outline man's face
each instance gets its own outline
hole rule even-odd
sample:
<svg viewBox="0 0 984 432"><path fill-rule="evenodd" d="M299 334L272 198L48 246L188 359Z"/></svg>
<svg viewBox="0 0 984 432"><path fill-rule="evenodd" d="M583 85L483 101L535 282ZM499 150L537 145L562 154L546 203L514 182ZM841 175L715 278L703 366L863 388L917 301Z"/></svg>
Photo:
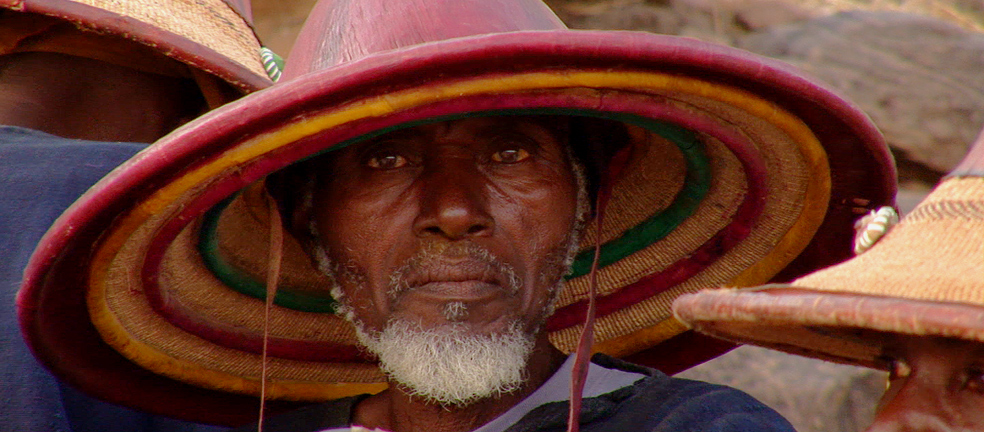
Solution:
<svg viewBox="0 0 984 432"><path fill-rule="evenodd" d="M326 249L330 259L359 281L340 280L345 300L368 330L381 330L390 320L403 319L419 322L425 328L453 322L465 323L477 333L503 332L512 320L519 320L528 331L536 327L557 283L567 270L564 265L575 226L578 188L560 131L534 118L505 116L467 119L425 125L399 131L338 151L327 162L327 175L321 175L313 196L313 211L318 240Z"/></svg>
<svg viewBox="0 0 984 432"><path fill-rule="evenodd" d="M984 344L969 341L932 337L894 336L886 346L885 355L890 363L890 386L879 404L874 424L866 431L871 432L930 431L934 432L953 431L984 431Z"/></svg>
<svg viewBox="0 0 984 432"><path fill-rule="evenodd" d="M566 149L566 127L535 117L502 116L456 120L400 130L332 153L320 163L311 202L311 229L324 265L337 280L336 294L359 329L361 341L381 358L384 369L400 381L394 362L422 363L420 358L405 358L411 345L442 346L434 356L475 356L470 351L486 351L491 361L512 356L511 365L489 369L512 369L510 381L520 380L526 359L570 263L586 201ZM461 370L443 375L490 375L494 372ZM460 354L448 354L460 348L466 339L475 346ZM514 388L515 383L491 390L492 394ZM496 344L504 345L499 351L485 349ZM447 387L468 387L458 382ZM439 381L431 377L417 381Z"/></svg>

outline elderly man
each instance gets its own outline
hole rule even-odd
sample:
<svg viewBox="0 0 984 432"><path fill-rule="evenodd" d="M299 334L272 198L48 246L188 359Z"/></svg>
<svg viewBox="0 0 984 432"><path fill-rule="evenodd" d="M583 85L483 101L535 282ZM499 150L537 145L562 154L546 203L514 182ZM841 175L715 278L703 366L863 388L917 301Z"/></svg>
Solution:
<svg viewBox="0 0 984 432"><path fill-rule="evenodd" d="M654 366L671 357L692 363L708 356L705 345L680 343L681 326L668 315L668 301L705 283L760 283L781 274L798 274L844 257L851 244L814 233L844 233L853 221L854 203L891 204L894 171L883 141L868 119L847 103L782 65L746 53L689 40L638 33L568 31L545 5L536 0L320 1L301 33L279 84L215 111L162 139L99 184L57 223L38 247L19 298L24 334L46 365L104 395L140 383L126 402L147 410L234 425L260 420L268 430L317 430L355 425L394 430L552 430L580 426L587 430L789 430L788 424L763 405L736 390L668 377L661 372L615 359L623 356ZM267 421L263 414L290 408L285 401L320 402ZM240 404L227 394L255 395L275 406Z"/></svg>
<svg viewBox="0 0 984 432"><path fill-rule="evenodd" d="M534 419L524 421L528 430L561 427L566 419L568 381L574 361L553 346L543 330L573 259L591 209L585 173L570 146L569 119L522 116L469 118L429 124L392 132L309 161L283 175L298 178L299 186L288 181L280 186L299 195L297 207L287 206L294 234L306 245L309 254L333 282L332 296L340 302L339 313L354 324L359 343L376 356L393 386L377 395L352 398L274 419L265 430L312 430L354 424L390 430L501 430L537 409ZM634 426L643 430L710 430L716 421L728 426L721 430L785 430L789 426L777 415L746 396L731 390L696 382L670 379L658 373L601 356L590 366L587 384L592 397L611 406L588 409L598 416L612 416L618 407L631 411L597 424L610 431ZM693 403L699 399L710 404L696 420ZM327 420L341 414L349 419L335 424ZM699 426L683 424L695 420Z"/></svg>
<svg viewBox="0 0 984 432"><path fill-rule="evenodd" d="M170 3L157 6L83 1L32 0L0 3L0 177L0 242L3 246L0 274L4 307L0 312L0 389L5 396L0 403L0 430L23 431L148 430L154 422L178 431L187 426L165 419L155 419L112 405L99 403L50 377L37 363L19 336L13 298L32 250L56 217L101 177L160 137L211 108L268 85L259 58L259 44L245 19L233 8L244 6L215 1L179 10ZM212 34L202 43L194 43L189 39L205 30ZM190 14L202 19L197 25L181 21Z"/></svg>
<svg viewBox="0 0 984 432"><path fill-rule="evenodd" d="M888 388L881 400L869 432L962 431L984 430L984 263L984 135L980 136L966 158L914 209L893 227L891 209L880 210L859 224L859 257L807 276L786 285L769 285L744 290L709 291L683 296L674 304L675 313L684 321L709 334L817 358L881 369L889 372Z"/></svg>

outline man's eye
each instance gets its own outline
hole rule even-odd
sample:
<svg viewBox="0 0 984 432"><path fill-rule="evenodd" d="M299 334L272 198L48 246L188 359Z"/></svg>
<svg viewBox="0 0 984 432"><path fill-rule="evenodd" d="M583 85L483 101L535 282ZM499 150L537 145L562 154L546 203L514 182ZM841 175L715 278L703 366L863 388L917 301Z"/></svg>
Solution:
<svg viewBox="0 0 984 432"><path fill-rule="evenodd" d="M967 370L967 374L965 386L965 389L979 394L984 395L984 368L976 367L972 367Z"/></svg>
<svg viewBox="0 0 984 432"><path fill-rule="evenodd" d="M373 156L368 159L367 164L370 167L376 169L384 169L382 170L400 168L408 164L408 160L403 156L395 154L388 154L386 155Z"/></svg>
<svg viewBox="0 0 984 432"><path fill-rule="evenodd" d="M530 155L528 151L523 149L509 149L498 151L492 154L491 159L496 162L510 164L519 162L529 158Z"/></svg>

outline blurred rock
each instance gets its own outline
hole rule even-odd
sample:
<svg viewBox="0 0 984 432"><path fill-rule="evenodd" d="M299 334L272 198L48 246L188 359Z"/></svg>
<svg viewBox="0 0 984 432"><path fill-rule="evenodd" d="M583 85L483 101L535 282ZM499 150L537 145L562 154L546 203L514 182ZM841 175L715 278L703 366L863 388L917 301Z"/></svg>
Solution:
<svg viewBox="0 0 984 432"><path fill-rule="evenodd" d="M976 33L937 19L904 13L855 11L794 23L737 38L737 46L791 63L824 81L861 107L881 129L897 155L941 173L947 172L960 161L984 124L984 43L984 34Z"/></svg>
<svg viewBox="0 0 984 432"><path fill-rule="evenodd" d="M255 25L255 30L263 45L287 59L296 36L317 0L251 0Z"/></svg>
<svg viewBox="0 0 984 432"><path fill-rule="evenodd" d="M676 375L680 377L722 384L737 388L749 394L774 409L790 421L798 432L853 432L861 430L870 425L876 404L884 391L887 376L884 372L810 359L752 346L742 346L718 358Z"/></svg>
<svg viewBox="0 0 984 432"><path fill-rule="evenodd" d="M757 31L777 26L805 20L811 17L811 13L794 2L779 0L740 1L733 9L734 21L743 28L752 31Z"/></svg>
<svg viewBox="0 0 984 432"><path fill-rule="evenodd" d="M883 131L899 162L901 182L918 187L932 186L959 161L984 124L984 50L984 35L935 18L894 12L849 12L820 17L817 11L806 9L797 2L778 0L549 0L550 4L572 28L643 30L657 33L686 36L736 46L789 62L821 80L860 106Z"/></svg>
<svg viewBox="0 0 984 432"><path fill-rule="evenodd" d="M547 2L570 27L585 29L643 30L661 34L680 35L718 43L733 44L736 38L751 31L808 19L814 15L810 10L802 8L795 2L780 0L667 0L660 1L628 0L590 1L549 0Z"/></svg>

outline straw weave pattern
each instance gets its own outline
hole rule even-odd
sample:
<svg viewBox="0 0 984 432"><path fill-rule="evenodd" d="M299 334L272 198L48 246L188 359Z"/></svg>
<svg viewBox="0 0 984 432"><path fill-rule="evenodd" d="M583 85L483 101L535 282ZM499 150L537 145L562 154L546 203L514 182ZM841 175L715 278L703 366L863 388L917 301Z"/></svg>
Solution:
<svg viewBox="0 0 984 432"><path fill-rule="evenodd" d="M216 389L216 381L210 379L197 382L194 375L180 375L181 369L166 365L162 361L194 364L199 368L243 380L248 388L219 388L224 390L252 394L258 393L260 364L260 355L223 347L200 338L175 327L151 308L143 291L130 288L142 286L140 271L146 251L142 246L148 241L128 241L119 251L108 276L106 304L129 339L121 339L119 334L111 334L99 328L106 342L132 359L133 341L144 344L165 357L143 358L138 363L151 370L179 373L173 378ZM170 292L168 301L182 303L216 323L239 325L254 332L261 332L263 320L263 302L228 289L207 271L194 248L193 227L188 227L169 249L159 282ZM277 387L280 382L322 383L327 382L380 382L384 378L373 364L330 364L269 358L268 376L272 383L271 397L281 397L295 393ZM355 340L350 326L333 315L311 314L277 307L271 317L271 336L282 337ZM152 236L160 224L170 218L165 212L153 216L132 235L136 238Z"/></svg>
<svg viewBox="0 0 984 432"><path fill-rule="evenodd" d="M671 304L679 295L711 286L727 285L739 273L770 252L779 238L788 231L802 210L802 198L808 179L804 161L787 135L768 122L722 103L690 95L672 95L692 111L715 117L741 131L759 148L766 160L770 198L764 211L771 217L759 221L747 239L699 273L681 284L643 301L596 320L595 339L599 342L631 334L639 329L651 327L672 317ZM664 239L598 272L599 293L607 293L663 268L682 258L731 221L733 212L739 205L745 192L745 175L736 157L718 141L705 137L705 145L712 164L712 188L695 214ZM567 353L576 345L581 325L551 333L551 342ZM568 281L558 304L563 305L587 294L587 276Z"/></svg>
<svg viewBox="0 0 984 432"><path fill-rule="evenodd" d="M98 8L147 23L211 49L224 56L244 66L259 76L266 76L259 55L259 44L249 24L230 7L221 0L69 0L74 2ZM132 35L120 35L126 37L135 37Z"/></svg>
<svg viewBox="0 0 984 432"><path fill-rule="evenodd" d="M945 181L869 251L849 261L802 278L794 282L794 286L825 291L832 291L936 301L949 301L984 305L984 205L984 178L952 178Z"/></svg>
<svg viewBox="0 0 984 432"><path fill-rule="evenodd" d="M930 203L913 210L911 213L906 216L909 223L915 223L948 219L961 219L969 221L984 220L984 201L980 200L973 201L969 200L962 200L958 201L945 201Z"/></svg>

